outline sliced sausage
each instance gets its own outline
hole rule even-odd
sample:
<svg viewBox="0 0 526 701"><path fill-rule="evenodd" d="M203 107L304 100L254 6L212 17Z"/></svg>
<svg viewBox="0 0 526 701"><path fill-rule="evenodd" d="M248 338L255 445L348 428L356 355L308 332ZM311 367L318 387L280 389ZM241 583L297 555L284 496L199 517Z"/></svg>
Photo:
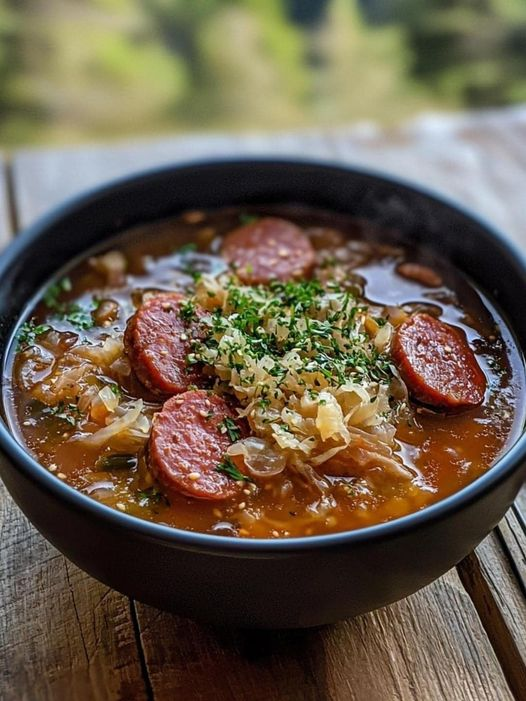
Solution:
<svg viewBox="0 0 526 701"><path fill-rule="evenodd" d="M191 351L191 340L200 336L197 323L184 320L181 316L181 305L184 301L184 296L174 293L157 295L148 299L127 323L124 339L125 349L135 374L142 384L154 394L160 396L184 392L189 386L202 384L200 373L196 367L188 365L186 358Z"/></svg>
<svg viewBox="0 0 526 701"><path fill-rule="evenodd" d="M413 315L399 326L393 339L392 354L395 363L412 396L420 402L448 411L462 410L479 405L483 400L486 387L486 379L464 335L457 329L427 314L422 313Z"/></svg>
<svg viewBox="0 0 526 701"><path fill-rule="evenodd" d="M226 235L221 250L222 255L235 270L242 282L248 284L268 284L271 280L285 281L306 277L311 274L315 261L315 254L313 246L301 229L292 223L278 218L266 217L233 230Z"/></svg>
<svg viewBox="0 0 526 701"><path fill-rule="evenodd" d="M227 418L234 420L236 415L223 398L203 390L193 390L171 398L165 402L161 412L155 414L149 445L149 465L153 474L165 489L191 497L210 500L222 500L233 496L240 491L240 484L216 469L223 459L231 441L227 433L221 431L221 423Z"/></svg>

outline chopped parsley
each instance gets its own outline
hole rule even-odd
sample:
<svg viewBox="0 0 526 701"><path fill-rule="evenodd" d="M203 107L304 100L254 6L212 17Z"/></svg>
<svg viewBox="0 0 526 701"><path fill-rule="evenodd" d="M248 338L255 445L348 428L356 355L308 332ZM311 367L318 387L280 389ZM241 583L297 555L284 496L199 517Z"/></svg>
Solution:
<svg viewBox="0 0 526 701"><path fill-rule="evenodd" d="M63 292L67 292L71 291L72 287L71 281L69 277L65 277L49 286L43 296L43 302L49 309L57 311L62 311L64 307L64 303L60 302L59 299Z"/></svg>
<svg viewBox="0 0 526 701"><path fill-rule="evenodd" d="M65 310L58 315L60 319L67 322L78 329L85 330L91 329L94 325L94 321L91 312L97 307L93 307L89 309L84 308L77 304L71 304L65 308Z"/></svg>
<svg viewBox="0 0 526 701"><path fill-rule="evenodd" d="M19 329L17 335L17 347L20 349L34 345L37 337L48 331L51 327L47 324L36 324L34 319L30 319L23 324Z"/></svg>
<svg viewBox="0 0 526 701"><path fill-rule="evenodd" d="M231 393L243 409L253 432L263 443L249 445L255 459L264 461L286 451L285 462L304 462L349 439L348 429L374 417L378 422L395 421L404 401L392 397L393 368L388 346L391 330L378 337L378 328L384 320L376 308L371 308L346 287L327 283L317 279L270 282L266 285L242 285L235 275L219 277L220 290L205 277L197 286L196 297L190 297L185 315L191 319L198 301L206 307L206 313L200 316L200 338L193 338L187 360L189 366L198 363L215 375L215 388L220 394ZM222 419L217 428L233 442L239 441L241 433L233 419ZM247 479L227 457L216 469L235 480ZM208 289L216 290L220 305L206 304ZM371 334L371 319L377 321Z"/></svg>
<svg viewBox="0 0 526 701"><path fill-rule="evenodd" d="M50 416L63 421L74 427L77 423L78 419L81 415L80 411L76 404L70 403L67 404L60 400L55 406L46 406L42 411L43 416Z"/></svg>
<svg viewBox="0 0 526 701"><path fill-rule="evenodd" d="M328 292L317 279L287 282L272 282L267 286L242 287L234 279L226 284L227 308L213 311L206 322L209 331L203 340L194 342L190 363L202 362L214 367L219 360L242 377L240 384L251 384L243 374L253 362L265 360L267 371L278 388L289 378L292 370L298 384L306 386L306 381L301 377L308 374L314 378L310 385L320 386L320 378L324 378L329 386L338 387L349 381L389 383L392 377L390 358L376 349L373 341L363 328L363 318L368 308L359 302L347 291ZM181 306L181 317L190 320L195 313L194 304L189 301ZM290 354L294 355L294 367L291 371Z"/></svg>
<svg viewBox="0 0 526 701"><path fill-rule="evenodd" d="M181 266L181 270L192 278L196 283L202 276L202 272L198 269L199 261L197 258L193 258L191 254L197 252L197 244L192 242L185 244L176 252L182 257Z"/></svg>
<svg viewBox="0 0 526 701"><path fill-rule="evenodd" d="M192 265L188 265L183 271L184 272L190 276L194 281L195 282L199 281L202 277L202 272L196 270Z"/></svg>
<svg viewBox="0 0 526 701"><path fill-rule="evenodd" d="M47 308L52 311L55 318L68 323L75 328L82 330L88 330L94 326L94 321L91 313L100 305L100 300L93 298L89 308L84 307L76 303L70 303L59 300L63 292L69 292L73 289L69 277L65 277L48 287L42 298Z"/></svg>
<svg viewBox="0 0 526 701"><path fill-rule="evenodd" d="M215 467L216 471L220 473L225 475L231 479L235 481L240 481L253 482L253 480L249 477L240 472L236 466L230 458L227 456Z"/></svg>
<svg viewBox="0 0 526 701"><path fill-rule="evenodd" d="M241 435L241 431L236 423L233 419L229 417L225 417L218 425L219 429L222 434L227 434L231 442L235 442L239 439Z"/></svg>
<svg viewBox="0 0 526 701"><path fill-rule="evenodd" d="M184 321L189 322L194 320L197 318L196 311L196 307L194 303L189 299L180 305L180 316Z"/></svg>
<svg viewBox="0 0 526 701"><path fill-rule="evenodd" d="M109 387L113 394L118 398L120 398L122 396L122 392L120 388L117 384L110 384Z"/></svg>

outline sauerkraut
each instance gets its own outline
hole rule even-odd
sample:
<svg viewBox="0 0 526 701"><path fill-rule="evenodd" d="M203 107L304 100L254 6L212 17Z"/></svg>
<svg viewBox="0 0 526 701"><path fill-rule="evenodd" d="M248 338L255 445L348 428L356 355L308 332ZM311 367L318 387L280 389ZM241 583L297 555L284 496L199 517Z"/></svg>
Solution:
<svg viewBox="0 0 526 701"><path fill-rule="evenodd" d="M393 329L388 320L335 283L322 284L316 280L271 284L267 286L242 286L236 279L226 275L216 278L204 275L198 282L193 302L209 311L202 322L206 328L205 338L196 342L187 362L204 364L212 369L216 377L216 390L234 395L240 407L239 415L246 418L257 442L244 440L231 446L228 453L243 455L247 464L261 476L272 475L285 468L298 469L310 464L320 468L343 450L350 465L356 460L357 467L371 461L400 475L406 471L394 453L394 425L397 415L407 407L400 378L392 366L388 351ZM266 460L269 465L267 470L256 467ZM191 303L186 312L192 314Z"/></svg>
<svg viewBox="0 0 526 701"><path fill-rule="evenodd" d="M306 280L257 286L242 286L236 277L225 273L217 275L202 274L180 310L186 321L197 320L202 332L193 342L186 362L200 366L206 375L215 378L215 391L234 396L240 417L248 421L251 437L234 440L227 455L241 456L249 474L260 479L270 478L288 469L324 491L324 474L360 477L373 466L395 481L412 477L396 453L395 426L400 414L409 411L405 385L391 362L389 351L393 328L380 308L366 304L335 280ZM80 441L91 447L136 450L148 441L154 408L121 392L122 380L128 377L131 369L124 349L122 332L114 329L95 342L79 341L78 335L49 328L42 332L39 345L26 349L27 363L23 372L29 377L33 396L50 407L75 406L74 431L68 440Z"/></svg>

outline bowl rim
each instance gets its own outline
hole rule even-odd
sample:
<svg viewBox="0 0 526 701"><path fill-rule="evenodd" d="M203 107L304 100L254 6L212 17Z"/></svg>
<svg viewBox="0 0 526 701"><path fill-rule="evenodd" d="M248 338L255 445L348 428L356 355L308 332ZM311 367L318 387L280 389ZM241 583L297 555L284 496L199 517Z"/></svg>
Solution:
<svg viewBox="0 0 526 701"><path fill-rule="evenodd" d="M521 435L485 473L455 493L419 511L386 522L357 529L326 534L288 538L238 538L186 530L149 521L117 510L93 499L62 481L38 462L17 439L2 417L0 423L0 448L24 474L28 479L36 481L37 485L69 506L113 526L129 531L145 539L159 542L177 549L198 550L212 554L276 557L370 543L408 535L410 531L434 524L482 498L503 482L526 461L526 433L523 426ZM241 157L196 159L140 170L124 177L113 179L70 197L39 218L16 237L0 254L0 279L16 258L47 230L80 208L95 202L100 198L138 186L142 182L165 177L175 171L239 167L298 167L328 170L341 175L349 174L374 180L384 185L405 189L454 210L475 223L503 250L513 257L526 278L526 256L516 244L491 223L453 198L395 175L335 160L293 157L262 157L246 155ZM2 351L2 372L11 346L11 341Z"/></svg>

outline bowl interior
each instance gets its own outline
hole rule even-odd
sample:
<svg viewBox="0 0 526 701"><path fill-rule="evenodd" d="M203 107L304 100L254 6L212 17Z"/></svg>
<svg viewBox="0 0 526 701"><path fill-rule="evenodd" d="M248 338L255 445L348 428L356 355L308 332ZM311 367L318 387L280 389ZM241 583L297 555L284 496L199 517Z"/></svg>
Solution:
<svg viewBox="0 0 526 701"><path fill-rule="evenodd" d="M448 259L470 277L498 306L509 323L522 350L526 349L526 316L522 312L521 301L526 294L526 266L521 256L508 241L471 215L428 193L374 174L326 165L300 162L241 161L237 162L207 163L159 170L105 187L68 203L37 223L15 241L0 258L0 342L6 350L14 327L21 313L35 293L60 267L111 236L131 226L165 217L186 209L199 209L248 204L301 203L365 218L392 231L392 237L412 246L426 245Z"/></svg>

